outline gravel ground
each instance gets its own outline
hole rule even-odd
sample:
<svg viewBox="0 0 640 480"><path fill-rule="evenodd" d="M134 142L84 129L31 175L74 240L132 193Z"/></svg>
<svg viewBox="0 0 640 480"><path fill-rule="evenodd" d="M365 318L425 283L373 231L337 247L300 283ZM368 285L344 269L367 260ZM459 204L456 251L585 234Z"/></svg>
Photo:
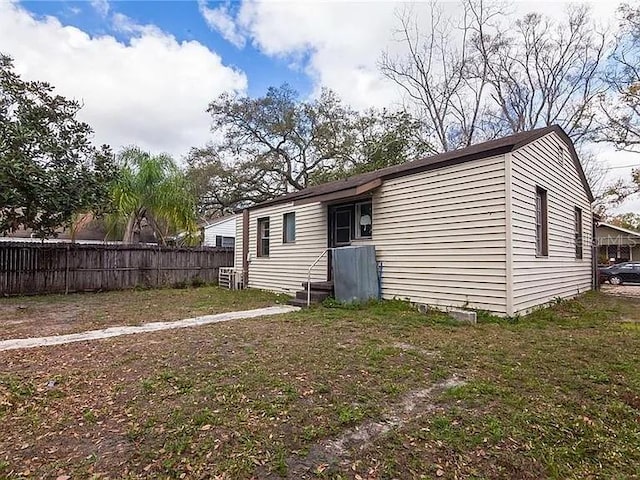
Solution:
<svg viewBox="0 0 640 480"><path fill-rule="evenodd" d="M640 285L619 285L615 286L607 284L603 284L601 287L602 292L612 295L618 296L629 297L633 297L640 298Z"/></svg>

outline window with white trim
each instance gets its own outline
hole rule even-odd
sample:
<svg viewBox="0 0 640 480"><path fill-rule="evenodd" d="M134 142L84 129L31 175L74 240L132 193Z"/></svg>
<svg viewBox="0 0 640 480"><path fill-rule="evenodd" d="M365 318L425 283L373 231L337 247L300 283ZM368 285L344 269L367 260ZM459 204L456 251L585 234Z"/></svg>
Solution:
<svg viewBox="0 0 640 480"><path fill-rule="evenodd" d="M283 214L283 243L295 243L295 229L296 225L295 218L295 212L291 212Z"/></svg>
<svg viewBox="0 0 640 480"><path fill-rule="evenodd" d="M233 248L235 245L235 237L230 237L218 235L216 235L215 238L216 247Z"/></svg>
<svg viewBox="0 0 640 480"><path fill-rule="evenodd" d="M583 259L583 246L582 229L583 231L582 211L579 207L575 207L574 215L575 235L575 259Z"/></svg>
<svg viewBox="0 0 640 480"><path fill-rule="evenodd" d="M269 217L266 217L257 219L257 237L258 241L257 250L257 257L268 257L270 248L270 226Z"/></svg>
<svg viewBox="0 0 640 480"><path fill-rule="evenodd" d="M368 201L355 204L355 237L359 239L362 238L372 238L372 221L373 219L372 202Z"/></svg>
<svg viewBox="0 0 640 480"><path fill-rule="evenodd" d="M548 256L548 224L547 191L540 187L536 187L536 200L535 204L536 236L535 240L536 242L536 256Z"/></svg>

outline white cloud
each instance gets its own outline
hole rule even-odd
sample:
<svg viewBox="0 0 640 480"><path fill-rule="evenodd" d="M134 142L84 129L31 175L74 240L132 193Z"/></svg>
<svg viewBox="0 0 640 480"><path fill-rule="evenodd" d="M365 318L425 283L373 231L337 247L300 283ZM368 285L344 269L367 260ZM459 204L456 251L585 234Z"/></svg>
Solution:
<svg viewBox="0 0 640 480"><path fill-rule="evenodd" d="M209 8L205 0L198 0L199 9L209 27L210 28L220 33L222 37L234 45L239 48L243 48L245 44L245 38L230 12L228 4L223 4L215 8Z"/></svg>
<svg viewBox="0 0 640 480"><path fill-rule="evenodd" d="M111 36L92 37L78 28L62 25L55 17L37 19L17 4L0 2L0 43L3 52L14 58L17 71L26 79L47 81L56 87L56 93L79 100L84 105L78 117L92 126L95 131L95 143L110 143L115 149L132 144L157 152L164 151L177 156L187 153L190 147L201 145L210 138L209 128L210 119L204 110L211 100L225 91L245 91L248 81L243 73L224 65L220 57L197 41L179 42L172 36L153 26L137 25L122 15L112 17L116 25L134 35L126 44Z"/></svg>
<svg viewBox="0 0 640 480"><path fill-rule="evenodd" d="M108 14L110 10L110 5L108 0L91 0L91 5L102 17L106 17Z"/></svg>
<svg viewBox="0 0 640 480"><path fill-rule="evenodd" d="M398 90L383 79L377 68L376 63L382 51L392 44L393 29L396 25L395 11L399 4L392 2L261 2L245 1L240 9L237 18L238 24L250 34L255 46L268 55L279 57L290 57L298 61L301 56L307 61L301 66L313 79L317 88L324 86L333 89L348 102L359 108L374 106L386 106L400 99Z"/></svg>
<svg viewBox="0 0 640 480"><path fill-rule="evenodd" d="M270 56L291 59L312 77L317 91L322 87L328 87L334 90L344 99L357 108L394 106L402 102L402 92L380 75L377 63L383 51L402 52L402 45L396 41L395 30L398 25L397 13L407 5L396 2L267 2L252 0L244 0L235 19L237 29L244 31L258 49ZM566 12L569 2L549 1L545 2L515 1L509 8L513 14L521 15L534 11L553 17L559 17ZM594 17L603 26L615 22L615 12L621 1L588 1ZM613 167L607 178L612 181L619 177L630 179L630 169L619 169L622 156L608 150L598 157ZM624 202L619 211L640 210L640 199ZM412 7L415 15L421 15L428 4L414 3ZM443 8L454 13L458 4L454 2L440 2Z"/></svg>
<svg viewBox="0 0 640 480"><path fill-rule="evenodd" d="M316 87L328 87L334 90L343 98L357 107L386 106L401 102L401 91L384 78L378 70L377 63L383 51L402 52L404 47L397 39L398 13L410 5L420 24L428 23L426 11L430 7L426 2L406 3L387 1L355 2L331 1L297 2L267 2L255 0L244 0L235 18L236 29L244 32L251 38L254 45L269 56L291 58L298 62L301 56L306 60L302 68L314 79ZM552 17L562 15L570 3L554 1L545 2L515 1L507 10L519 15L534 11L542 12ZM602 20L611 19L620 1L590 1L595 18ZM445 2L439 2L446 13L457 14L460 8L458 2Z"/></svg>

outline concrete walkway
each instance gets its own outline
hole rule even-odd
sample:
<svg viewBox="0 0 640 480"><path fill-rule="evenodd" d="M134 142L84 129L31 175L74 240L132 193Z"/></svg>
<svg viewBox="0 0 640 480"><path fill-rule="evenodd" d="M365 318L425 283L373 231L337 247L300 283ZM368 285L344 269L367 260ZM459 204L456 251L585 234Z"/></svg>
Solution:
<svg viewBox="0 0 640 480"><path fill-rule="evenodd" d="M125 335L191 327L215 323L288 313L298 311L299 307L287 306L283 305L244 311L231 312L213 315L209 315L168 322L153 322L135 326L122 326L71 334L32 338L13 339L0 341L0 351L56 345L107 338Z"/></svg>

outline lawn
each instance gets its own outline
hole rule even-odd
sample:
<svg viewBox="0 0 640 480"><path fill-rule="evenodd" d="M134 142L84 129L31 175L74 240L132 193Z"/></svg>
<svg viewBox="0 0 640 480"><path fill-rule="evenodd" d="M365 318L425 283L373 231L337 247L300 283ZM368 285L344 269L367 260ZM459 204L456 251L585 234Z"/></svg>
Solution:
<svg viewBox="0 0 640 480"><path fill-rule="evenodd" d="M419 314L402 302L385 302L357 309L323 307L285 315L24 351L0 352L0 477L91 478L506 478L638 478L640 461L640 300L593 293L513 321L499 320L482 314L478 326L454 324L440 313Z"/></svg>
<svg viewBox="0 0 640 480"><path fill-rule="evenodd" d="M279 302L284 302L287 298L260 291L232 291L211 286L196 288L174 289L143 289L105 292L97 294L89 293L81 293L66 295L55 295L0 298L0 340L74 333L90 330L122 325L135 325L156 321L170 321L204 315L263 307Z"/></svg>

